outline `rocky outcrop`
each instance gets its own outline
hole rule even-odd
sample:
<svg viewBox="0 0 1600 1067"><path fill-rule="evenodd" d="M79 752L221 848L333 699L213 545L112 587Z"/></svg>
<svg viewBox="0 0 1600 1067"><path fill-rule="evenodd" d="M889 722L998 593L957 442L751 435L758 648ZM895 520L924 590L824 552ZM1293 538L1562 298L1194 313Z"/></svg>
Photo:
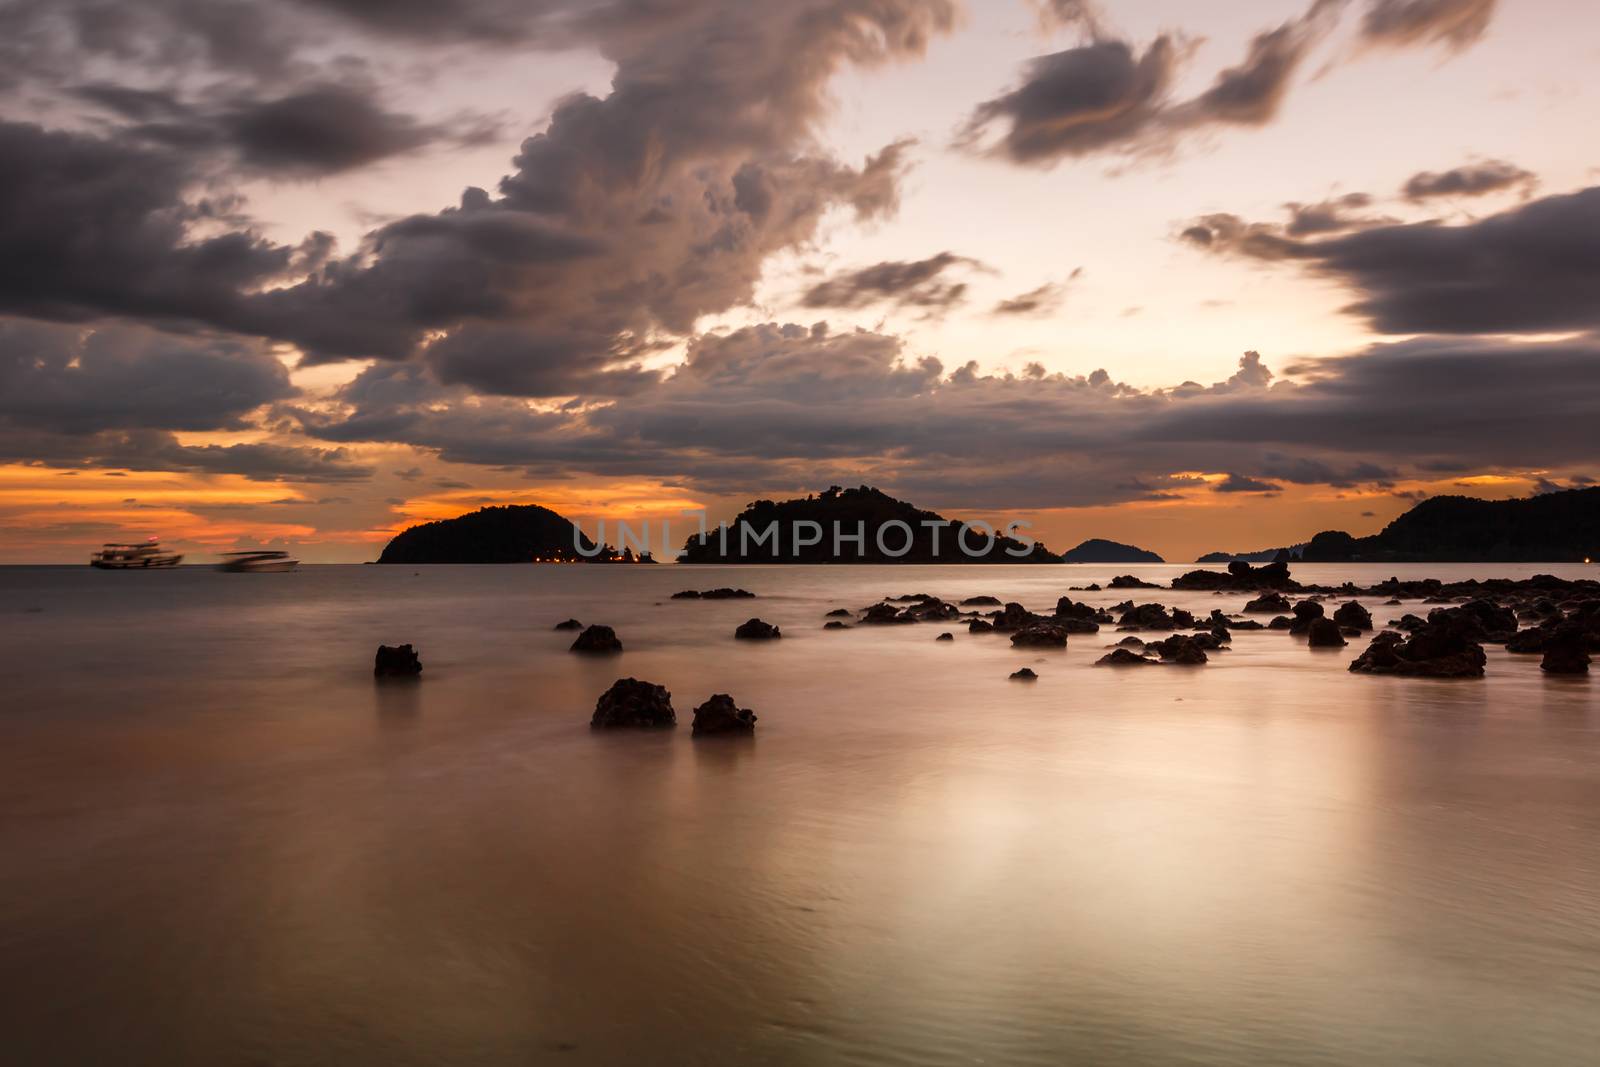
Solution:
<svg viewBox="0 0 1600 1067"><path fill-rule="evenodd" d="M1204 665L1208 660L1207 653L1201 643L1194 638L1186 635L1175 635L1161 641L1151 642L1146 646L1147 650L1157 653L1163 661L1181 665Z"/></svg>
<svg viewBox="0 0 1600 1067"><path fill-rule="evenodd" d="M1287 563L1276 562L1257 567L1242 561L1235 561L1229 564L1226 572L1199 570L1186 573L1173 580L1172 588L1181 590L1251 592L1263 590L1296 591L1302 586L1291 578Z"/></svg>
<svg viewBox="0 0 1600 1067"><path fill-rule="evenodd" d="M574 631L583 629L583 624L579 621L575 619L568 619L553 626L555 631Z"/></svg>
<svg viewBox="0 0 1600 1067"><path fill-rule="evenodd" d="M1291 602L1282 593L1270 592L1247 602L1242 609L1245 613L1283 614L1289 612L1292 607Z"/></svg>
<svg viewBox="0 0 1600 1067"><path fill-rule="evenodd" d="M826 630L847 630L853 628L848 624L838 620L833 620L826 623L823 628Z"/></svg>
<svg viewBox="0 0 1600 1067"><path fill-rule="evenodd" d="M1408 637L1400 633L1386 630L1377 634L1367 648L1348 668L1354 672L1422 677L1482 677L1487 658L1481 646L1449 621L1425 623Z"/></svg>
<svg viewBox="0 0 1600 1067"><path fill-rule="evenodd" d="M742 589L722 587L705 591L686 590L673 594L671 599L719 600L740 599L755 599L755 594Z"/></svg>
<svg viewBox="0 0 1600 1067"><path fill-rule="evenodd" d="M886 625L915 623L915 619L903 613L901 609L892 604L885 602L869 606L864 612L861 619L862 623L870 625Z"/></svg>
<svg viewBox="0 0 1600 1067"><path fill-rule="evenodd" d="M825 618L849 618L853 617L853 613L849 609L841 608L837 608L826 613Z"/></svg>
<svg viewBox="0 0 1600 1067"><path fill-rule="evenodd" d="M995 597L987 595L980 595L964 599L959 603L965 607L992 606L999 607L1003 602Z"/></svg>
<svg viewBox="0 0 1600 1067"><path fill-rule="evenodd" d="M1339 625L1331 619L1325 618L1318 618L1311 622L1307 631L1309 647L1344 647L1348 644Z"/></svg>
<svg viewBox="0 0 1600 1067"><path fill-rule="evenodd" d="M1364 632L1373 630L1373 622L1371 614L1366 608L1356 601L1349 601L1340 605L1335 611L1332 618L1334 623L1343 628L1349 628Z"/></svg>
<svg viewBox="0 0 1600 1067"><path fill-rule="evenodd" d="M1157 661L1136 652L1129 648L1117 647L1096 661L1095 666L1105 666L1116 667L1156 665Z"/></svg>
<svg viewBox="0 0 1600 1067"><path fill-rule="evenodd" d="M609 626L601 625L591 625L581 633L569 650L575 652L589 654L602 654L619 653L623 651L623 645L613 629Z"/></svg>
<svg viewBox="0 0 1600 1067"><path fill-rule="evenodd" d="M995 626L991 622L981 619L971 619L968 624L968 630L969 634L991 633L995 631Z"/></svg>
<svg viewBox="0 0 1600 1067"><path fill-rule="evenodd" d="M1162 588L1158 584L1147 582L1132 575L1122 575L1113 578L1108 584L1108 588L1115 589Z"/></svg>
<svg viewBox="0 0 1600 1067"><path fill-rule="evenodd" d="M1583 674L1588 672L1591 661L1588 651L1589 641L1588 635L1580 626L1569 623L1558 627L1545 643L1541 671L1553 674Z"/></svg>
<svg viewBox="0 0 1600 1067"><path fill-rule="evenodd" d="M936 641L953 641L954 637L953 633L947 632L942 632L936 639Z"/></svg>
<svg viewBox="0 0 1600 1067"><path fill-rule="evenodd" d="M748 735L753 733L758 718L752 710L739 708L731 696L717 693L694 710L692 724L692 736L697 737L733 734Z"/></svg>
<svg viewBox="0 0 1600 1067"><path fill-rule="evenodd" d="M1289 629L1292 634L1304 634L1308 633L1313 623L1324 618L1325 612L1322 604L1314 600L1302 600L1294 605L1293 616Z"/></svg>
<svg viewBox="0 0 1600 1067"><path fill-rule="evenodd" d="M422 671L422 665L419 657L411 644L405 644L395 647L380 645L377 650L374 663L374 676L379 677L419 677Z"/></svg>
<svg viewBox="0 0 1600 1067"><path fill-rule="evenodd" d="M753 618L738 626L734 635L736 639L765 641L781 638L781 632L779 627L765 622L758 618Z"/></svg>
<svg viewBox="0 0 1600 1067"><path fill-rule="evenodd" d="M1014 633L1011 638L1012 645L1016 647L1045 648L1066 648L1068 641L1068 634L1064 628L1049 622L1043 622L1030 625Z"/></svg>
<svg viewBox="0 0 1600 1067"><path fill-rule="evenodd" d="M1010 675L1009 678L1014 681L1027 681L1029 682L1037 680L1038 676L1031 668L1023 667Z"/></svg>
<svg viewBox="0 0 1600 1067"><path fill-rule="evenodd" d="M999 632L1015 632L1036 624L1054 620L1029 612L1019 603L1012 602L1006 604L1003 610L993 616L993 628Z"/></svg>
<svg viewBox="0 0 1600 1067"><path fill-rule="evenodd" d="M601 696L591 719L591 728L661 728L676 726L676 718L669 691L662 686L631 678L616 681L609 690Z"/></svg>

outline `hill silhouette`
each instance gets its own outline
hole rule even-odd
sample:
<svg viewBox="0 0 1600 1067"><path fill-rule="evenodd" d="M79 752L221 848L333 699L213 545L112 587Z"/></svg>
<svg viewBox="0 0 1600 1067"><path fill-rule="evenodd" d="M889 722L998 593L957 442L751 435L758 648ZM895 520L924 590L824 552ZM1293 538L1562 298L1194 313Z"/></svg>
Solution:
<svg viewBox="0 0 1600 1067"><path fill-rule="evenodd" d="M377 562L384 564L493 564L547 562L634 562L631 550L620 555L608 549L588 559L578 551L578 547L593 553L596 546L568 519L549 509L535 505L490 506L460 517L426 523L408 528L388 542Z"/></svg>
<svg viewBox="0 0 1600 1067"><path fill-rule="evenodd" d="M756 500L727 525L725 538L719 529L692 536L685 545L682 563L1060 563L1062 558L1035 543L1030 549L1015 538L995 536L991 542L983 529L924 510L867 486L845 490L835 486L820 495L780 502ZM820 528L819 543L801 544L818 532L808 523ZM859 531L863 536L859 546L853 539ZM836 532L841 536L837 552L834 538ZM965 542L971 551L961 549L963 530ZM896 553L909 542L907 552ZM925 524L944 524L937 529Z"/></svg>
<svg viewBox="0 0 1600 1067"><path fill-rule="evenodd" d="M1083 542L1074 548L1062 554L1061 561L1068 564L1085 563L1165 563L1164 559L1157 554L1138 547L1098 538L1093 538Z"/></svg>
<svg viewBox="0 0 1600 1067"><path fill-rule="evenodd" d="M1358 538L1339 530L1318 533L1306 546L1301 557L1306 562L1576 562L1600 557L1600 487L1551 493L1524 499L1491 501L1460 496L1441 496L1422 501L1375 535Z"/></svg>

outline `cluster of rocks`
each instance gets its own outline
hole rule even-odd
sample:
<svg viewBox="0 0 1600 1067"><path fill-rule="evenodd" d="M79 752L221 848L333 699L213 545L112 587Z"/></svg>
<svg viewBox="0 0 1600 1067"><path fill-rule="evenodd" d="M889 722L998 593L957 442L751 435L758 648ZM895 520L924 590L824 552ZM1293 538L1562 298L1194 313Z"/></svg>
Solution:
<svg viewBox="0 0 1600 1067"><path fill-rule="evenodd" d="M591 719L591 727L597 729L655 729L676 727L677 720L670 693L665 687L629 677L616 681L599 699ZM756 714L748 709L739 708L731 696L717 693L693 710L692 733L695 737L724 734L752 734L757 720Z"/></svg>
<svg viewBox="0 0 1600 1067"><path fill-rule="evenodd" d="M1287 563L1275 562L1257 567L1243 561L1230 562L1225 572L1202 570L1192 571L1173 579L1171 587L1177 590L1231 592L1251 592L1265 590L1298 591L1303 587L1291 578Z"/></svg>
<svg viewBox="0 0 1600 1067"><path fill-rule="evenodd" d="M671 599L678 600L716 600L739 599L753 599L757 595L743 589L739 589L723 587L705 591L686 590L673 594Z"/></svg>

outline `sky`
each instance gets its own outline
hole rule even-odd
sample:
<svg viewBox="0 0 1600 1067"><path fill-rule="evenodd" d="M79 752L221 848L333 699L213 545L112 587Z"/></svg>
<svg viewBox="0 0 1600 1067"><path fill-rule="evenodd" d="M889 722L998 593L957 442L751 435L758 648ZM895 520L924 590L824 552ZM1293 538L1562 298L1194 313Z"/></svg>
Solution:
<svg viewBox="0 0 1600 1067"><path fill-rule="evenodd" d="M404 527L498 503L540 503L583 523L737 512L746 502L866 483L953 517L1020 522L1058 551L1094 536L1140 544L1175 560L1296 543L1325 528L1369 534L1433 494L1515 497L1593 484L1600 465L1600 163L1591 146L1600 107L1600 9L1585 0L985 0L158 0L0 1L0 562L80 562L101 542L158 536L197 563L238 548L286 548L308 562L367 561Z"/></svg>

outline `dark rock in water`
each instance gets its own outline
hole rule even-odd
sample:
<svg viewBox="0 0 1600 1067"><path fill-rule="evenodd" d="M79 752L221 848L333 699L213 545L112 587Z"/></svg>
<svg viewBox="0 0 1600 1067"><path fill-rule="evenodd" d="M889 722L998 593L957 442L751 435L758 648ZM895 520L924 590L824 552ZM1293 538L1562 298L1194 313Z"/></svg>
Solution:
<svg viewBox="0 0 1600 1067"><path fill-rule="evenodd" d="M397 647L379 645L374 664L374 675L378 677L417 677L423 671L419 657L411 644L405 644Z"/></svg>
<svg viewBox="0 0 1600 1067"><path fill-rule="evenodd" d="M1124 647L1118 647L1096 661L1096 666L1109 666L1113 667L1155 665L1156 661Z"/></svg>
<svg viewBox="0 0 1600 1067"><path fill-rule="evenodd" d="M979 619L971 619L968 624L968 630L970 634L989 633L994 632L995 628L993 624L985 620Z"/></svg>
<svg viewBox="0 0 1600 1067"><path fill-rule="evenodd" d="M1286 616L1277 616L1271 620L1267 625L1268 630L1290 630L1294 624L1292 620Z"/></svg>
<svg viewBox="0 0 1600 1067"><path fill-rule="evenodd" d="M1331 619L1323 618L1318 618L1311 621L1307 630L1308 638L1309 647L1344 647L1347 643L1338 624Z"/></svg>
<svg viewBox="0 0 1600 1067"><path fill-rule="evenodd" d="M671 599L677 600L684 599L701 599L702 595L699 591L693 590L686 590L672 594Z"/></svg>
<svg viewBox="0 0 1600 1067"><path fill-rule="evenodd" d="M927 593L918 593L895 596L886 598L887 602L897 603L920 602L937 600L939 598Z"/></svg>
<svg viewBox="0 0 1600 1067"><path fill-rule="evenodd" d="M1289 629L1292 634L1303 634L1308 632L1313 622L1323 618L1326 613L1321 603L1312 600L1303 600L1294 605L1293 618Z"/></svg>
<svg viewBox="0 0 1600 1067"><path fill-rule="evenodd" d="M1551 639L1559 629L1559 625L1548 621L1539 626L1522 629L1506 641L1505 649L1510 653L1532 654L1541 653L1545 651Z"/></svg>
<svg viewBox="0 0 1600 1067"><path fill-rule="evenodd" d="M609 626L599 625L591 625L580 634L571 647L572 652L600 654L623 652L623 646L613 629Z"/></svg>
<svg viewBox="0 0 1600 1067"><path fill-rule="evenodd" d="M772 640L781 638L780 628L757 618L752 618L739 626L734 633L735 638L743 640Z"/></svg>
<svg viewBox="0 0 1600 1067"><path fill-rule="evenodd" d="M1482 677L1486 660L1482 647L1465 634L1462 628L1447 622L1426 623L1409 637L1393 631L1383 631L1377 634L1367 648L1348 668L1353 672L1424 677Z"/></svg>
<svg viewBox="0 0 1600 1067"><path fill-rule="evenodd" d="M1025 667L1013 673L1009 676L1010 680L1021 681L1033 681L1037 679L1037 674L1029 668Z"/></svg>
<svg viewBox="0 0 1600 1067"><path fill-rule="evenodd" d="M1091 605L1074 601L1069 597L1064 596L1058 599L1054 614L1057 620L1064 618L1072 618L1093 621L1097 620L1100 614L1099 610Z"/></svg>
<svg viewBox="0 0 1600 1067"><path fill-rule="evenodd" d="M1246 603L1242 610L1247 613L1272 613L1281 614L1291 610L1291 604L1287 597L1280 593L1274 592L1269 592Z"/></svg>
<svg viewBox="0 0 1600 1067"><path fill-rule="evenodd" d="M902 616L916 622L931 621L948 621L960 617L961 613L958 607L933 597L920 599L902 612Z"/></svg>
<svg viewBox="0 0 1600 1067"><path fill-rule="evenodd" d="M892 604L880 603L867 608L861 620L864 624L875 625L908 624L915 622L915 619L904 614Z"/></svg>
<svg viewBox="0 0 1600 1067"><path fill-rule="evenodd" d="M1153 642L1147 645L1147 650L1157 652L1162 660L1181 665L1201 665L1209 661L1206 652L1201 643L1186 635L1175 635L1161 641Z"/></svg>
<svg viewBox="0 0 1600 1067"><path fill-rule="evenodd" d="M1068 635L1066 630L1052 623L1044 622L1028 626L1014 633L1011 638L1012 645L1018 647L1066 648L1068 641Z"/></svg>
<svg viewBox="0 0 1600 1067"><path fill-rule="evenodd" d="M1121 628L1146 630L1169 631L1177 628L1174 618L1162 604L1150 603L1129 608L1121 614L1118 624Z"/></svg>
<svg viewBox="0 0 1600 1067"><path fill-rule="evenodd" d="M981 595L964 599L960 602L961 606L1000 606L1002 603L998 598L986 595Z"/></svg>
<svg viewBox="0 0 1600 1067"><path fill-rule="evenodd" d="M826 613L825 618L849 618L854 615L849 609L839 608Z"/></svg>
<svg viewBox="0 0 1600 1067"><path fill-rule="evenodd" d="M826 630L846 630L851 628L849 625L841 621L835 620L826 623L823 628Z"/></svg>
<svg viewBox="0 0 1600 1067"><path fill-rule="evenodd" d="M1335 623L1342 627L1354 628L1359 631L1369 631L1373 629L1373 621L1370 612L1357 601L1349 601L1339 606L1335 611L1332 618Z"/></svg>
<svg viewBox="0 0 1600 1067"><path fill-rule="evenodd" d="M1429 613L1429 622L1447 621L1460 628L1473 640L1491 643L1505 643L1517 634L1520 624L1513 610L1485 599L1474 599L1453 608L1439 608Z"/></svg>
<svg viewBox="0 0 1600 1067"><path fill-rule="evenodd" d="M954 637L952 633L948 632L943 632L936 639L936 641L953 641Z"/></svg>
<svg viewBox="0 0 1600 1067"><path fill-rule="evenodd" d="M1121 647L1135 649L1141 649L1145 647L1145 643L1142 639L1135 636L1130 635L1123 638L1118 642L1116 647Z"/></svg>
<svg viewBox="0 0 1600 1067"><path fill-rule="evenodd" d="M617 680L599 700L591 720L591 728L659 728L676 726L676 718L669 691L661 686L631 678Z"/></svg>
<svg viewBox="0 0 1600 1067"><path fill-rule="evenodd" d="M575 619L569 619L554 625L554 631L567 631L580 630L584 627L581 622Z"/></svg>
<svg viewBox="0 0 1600 1067"><path fill-rule="evenodd" d="M1541 663L1541 671L1554 674L1582 674L1588 672L1591 661L1587 651L1588 639L1583 629L1573 624L1567 624L1558 628L1545 643L1544 657Z"/></svg>
<svg viewBox="0 0 1600 1067"><path fill-rule="evenodd" d="M1107 588L1114 589L1151 588L1161 588L1158 584L1146 582L1132 575L1123 575L1112 578Z"/></svg>
<svg viewBox="0 0 1600 1067"><path fill-rule="evenodd" d="M1267 629L1267 625L1257 620L1249 619L1232 620L1228 624L1229 629L1252 631Z"/></svg>
<svg viewBox="0 0 1600 1067"><path fill-rule="evenodd" d="M1003 610L993 618L994 630L1001 632L1012 632L1024 629L1035 624L1054 621L1047 618L1028 611L1019 603L1012 602L1006 604Z"/></svg>
<svg viewBox="0 0 1600 1067"><path fill-rule="evenodd" d="M755 599L757 595L741 588L721 587L702 592L700 598L711 600L740 599Z"/></svg>
<svg viewBox="0 0 1600 1067"><path fill-rule="evenodd" d="M1230 563L1226 572L1200 570L1189 572L1174 579L1171 584L1174 589L1202 591L1229 591L1242 592L1264 590L1297 590L1301 586L1291 578L1287 563L1277 561L1258 567L1237 560Z"/></svg>
<svg viewBox="0 0 1600 1067"><path fill-rule="evenodd" d="M696 737L723 734L752 734L758 717L752 710L738 708L731 695L717 694L695 709L692 724L692 736Z"/></svg>

